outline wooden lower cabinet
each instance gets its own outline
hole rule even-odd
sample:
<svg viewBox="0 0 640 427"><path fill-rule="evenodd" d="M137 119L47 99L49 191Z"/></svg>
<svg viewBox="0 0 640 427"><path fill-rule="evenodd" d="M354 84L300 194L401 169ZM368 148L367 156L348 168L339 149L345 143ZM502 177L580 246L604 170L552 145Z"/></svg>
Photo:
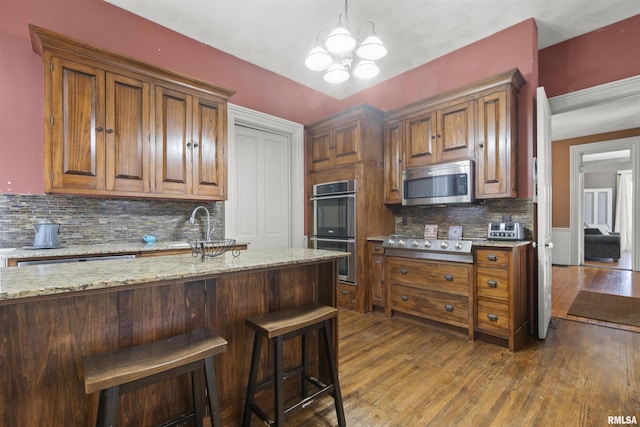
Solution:
<svg viewBox="0 0 640 427"><path fill-rule="evenodd" d="M476 316L474 320L474 328L476 337L486 337L494 339L499 343L505 345L512 351L516 351L525 345L529 336L529 303L527 261L527 244L511 248L478 247L475 252L476 276L475 284L476 300Z"/></svg>
<svg viewBox="0 0 640 427"><path fill-rule="evenodd" d="M388 286L388 295L386 311L387 315L391 316L393 312L400 312L423 318L432 320L467 329L469 333L469 337L473 339L473 331L471 319L472 272L474 267L470 264L401 258L388 256L385 260L385 270Z"/></svg>
<svg viewBox="0 0 640 427"><path fill-rule="evenodd" d="M338 308L352 310L356 310L356 285L349 283L342 282L338 282L337 287L337 304Z"/></svg>
<svg viewBox="0 0 640 427"><path fill-rule="evenodd" d="M381 241L368 241L369 267L370 300L372 307L385 307L385 297L386 293L385 288L384 265L384 249Z"/></svg>

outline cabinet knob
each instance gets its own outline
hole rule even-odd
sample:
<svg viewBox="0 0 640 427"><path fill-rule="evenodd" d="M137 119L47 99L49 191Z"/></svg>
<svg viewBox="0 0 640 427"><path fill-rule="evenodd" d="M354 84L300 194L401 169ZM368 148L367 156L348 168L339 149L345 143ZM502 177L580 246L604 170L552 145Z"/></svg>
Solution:
<svg viewBox="0 0 640 427"><path fill-rule="evenodd" d="M198 143L196 142L194 142L193 145L194 148L197 148L198 147Z"/></svg>
<svg viewBox="0 0 640 427"><path fill-rule="evenodd" d="M445 280L448 281L452 281L454 280L454 276L449 274L445 274L444 277Z"/></svg>
<svg viewBox="0 0 640 427"><path fill-rule="evenodd" d="M484 146L483 142L482 144L481 142L479 145L479 148L483 148Z"/></svg>
<svg viewBox="0 0 640 427"><path fill-rule="evenodd" d="M187 147L191 147L192 143L191 142L187 142L186 145Z"/></svg>
<svg viewBox="0 0 640 427"><path fill-rule="evenodd" d="M401 300L406 302L407 300L408 302L409 297L405 295L403 295L399 298L401 298Z"/></svg>
<svg viewBox="0 0 640 427"><path fill-rule="evenodd" d="M375 246L374 249L375 251L379 251L381 250L381 246Z"/></svg>
<svg viewBox="0 0 640 427"><path fill-rule="evenodd" d="M408 274L409 271L406 269L402 269L401 268L400 273L404 275Z"/></svg>
<svg viewBox="0 0 640 427"><path fill-rule="evenodd" d="M454 306L450 304L445 304L447 305L444 305L445 310L448 312L452 312L454 310Z"/></svg>
<svg viewBox="0 0 640 427"><path fill-rule="evenodd" d="M114 130L110 128L105 131L110 134L114 132Z"/></svg>
<svg viewBox="0 0 640 427"><path fill-rule="evenodd" d="M433 134L431 138L433 139L436 139L436 136L434 135Z"/></svg>
<svg viewBox="0 0 640 427"><path fill-rule="evenodd" d="M494 280L490 280L486 282L489 287L496 288L497 288L498 284L498 282Z"/></svg>
<svg viewBox="0 0 640 427"><path fill-rule="evenodd" d="M440 138L443 136L441 134L437 134L437 137Z"/></svg>
<svg viewBox="0 0 640 427"><path fill-rule="evenodd" d="M489 320L495 322L499 320L497 319L499 319L497 315L493 314L487 314L487 316Z"/></svg>
<svg viewBox="0 0 640 427"><path fill-rule="evenodd" d="M98 127L97 126L96 131L101 132L105 129L102 127Z"/></svg>

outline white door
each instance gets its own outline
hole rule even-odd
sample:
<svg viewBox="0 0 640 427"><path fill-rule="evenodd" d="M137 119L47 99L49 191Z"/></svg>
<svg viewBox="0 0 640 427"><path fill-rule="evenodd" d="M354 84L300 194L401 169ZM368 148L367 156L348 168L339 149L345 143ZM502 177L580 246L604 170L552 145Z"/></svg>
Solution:
<svg viewBox="0 0 640 427"><path fill-rule="evenodd" d="M537 198L537 241L533 243L537 250L538 272L538 335L542 340L546 337L551 318L552 264L551 266L553 244L551 240L552 199L551 162L551 109L544 88L540 87L537 90L537 184L535 189Z"/></svg>
<svg viewBox="0 0 640 427"><path fill-rule="evenodd" d="M287 136L237 125L235 129L236 147L235 163L236 195L236 240L251 242L249 249L284 247L289 246L290 198L290 175L289 140Z"/></svg>

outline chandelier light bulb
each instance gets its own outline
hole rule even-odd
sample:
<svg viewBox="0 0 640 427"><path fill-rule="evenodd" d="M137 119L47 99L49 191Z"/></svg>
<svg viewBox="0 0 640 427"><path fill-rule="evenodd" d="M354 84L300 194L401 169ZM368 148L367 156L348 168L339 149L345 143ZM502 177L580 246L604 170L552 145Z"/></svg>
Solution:
<svg viewBox="0 0 640 427"><path fill-rule="evenodd" d="M379 74L380 70L376 63L370 60L361 60L356 66L353 71L354 77L364 80L365 79L371 79L375 77Z"/></svg>
<svg viewBox="0 0 640 427"><path fill-rule="evenodd" d="M336 62L332 65L331 65L324 75L324 80L329 83L334 84L339 84L344 82L349 79L349 72L345 68L340 62Z"/></svg>
<svg viewBox="0 0 640 427"><path fill-rule="evenodd" d="M316 46L310 51L305 60L305 64L308 69L315 71L321 71L325 70L333 63L333 59L330 55L324 48L320 46Z"/></svg>
<svg viewBox="0 0 640 427"><path fill-rule="evenodd" d="M378 60L382 58L387 54L387 50L383 44L380 38L374 33L373 33L363 41L361 45L356 49L356 54L359 58L373 61Z"/></svg>
<svg viewBox="0 0 640 427"><path fill-rule="evenodd" d="M356 47L356 42L347 28L343 26L341 22L339 22L335 29L329 34L325 43L326 48L331 53L340 56L352 51Z"/></svg>

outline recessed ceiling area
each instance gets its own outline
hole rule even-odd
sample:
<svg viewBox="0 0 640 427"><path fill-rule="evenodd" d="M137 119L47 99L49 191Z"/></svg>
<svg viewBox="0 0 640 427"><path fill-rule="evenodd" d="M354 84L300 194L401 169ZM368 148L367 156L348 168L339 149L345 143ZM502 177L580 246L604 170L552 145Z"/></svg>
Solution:
<svg viewBox="0 0 640 427"><path fill-rule="evenodd" d="M378 62L382 72L370 82L351 79L339 85L332 85L323 81L322 72L309 71L304 64L305 57L314 46L318 33L324 29L330 30L335 27L340 14L344 14L345 4L342 0L104 0L112 4L179 33L338 99L344 98L530 18L535 18L539 32L539 48L543 48L600 28L640 13L640 2L636 0L364 0L348 0L349 29L355 35L363 22L374 21L376 31L388 49L388 54Z"/></svg>

